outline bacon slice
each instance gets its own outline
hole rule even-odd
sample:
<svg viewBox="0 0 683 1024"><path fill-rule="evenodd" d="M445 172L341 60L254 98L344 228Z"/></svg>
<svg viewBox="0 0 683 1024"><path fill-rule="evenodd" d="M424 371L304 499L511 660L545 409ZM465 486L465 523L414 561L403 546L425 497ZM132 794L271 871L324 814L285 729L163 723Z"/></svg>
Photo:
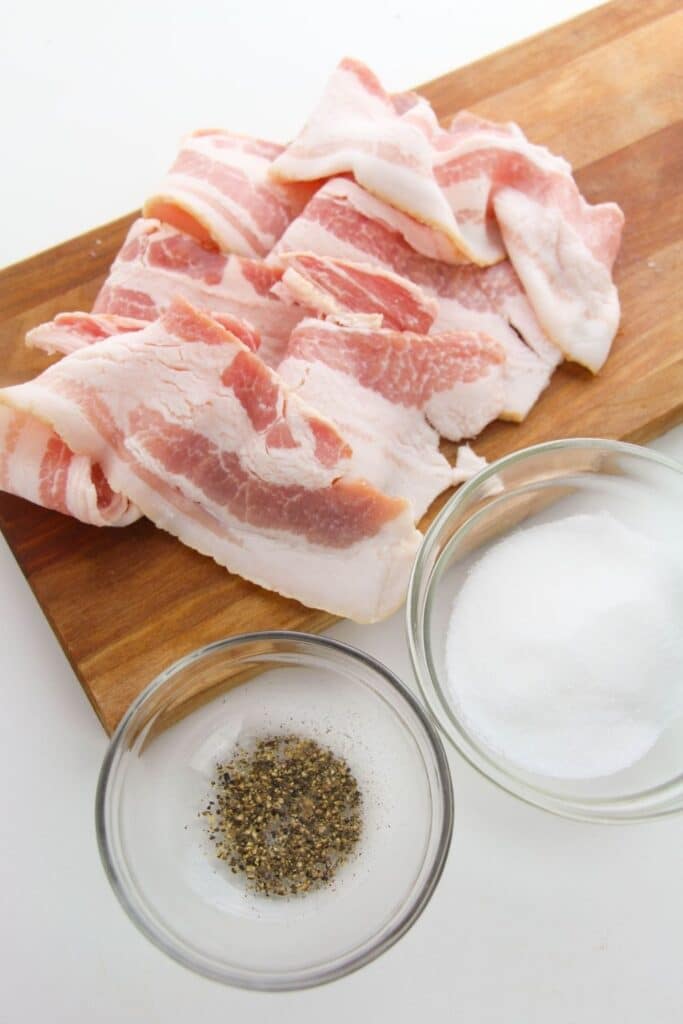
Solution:
<svg viewBox="0 0 683 1024"><path fill-rule="evenodd" d="M145 202L144 211L146 217L157 218L196 238L201 243L244 256L259 257L268 253L288 224L301 210L312 193L310 186L277 184L267 176L272 161L284 148L276 144L220 130L199 130L185 138L177 158L155 194Z"/></svg>
<svg viewBox="0 0 683 1024"><path fill-rule="evenodd" d="M111 336L140 330L146 326L146 321L136 318L115 315L75 312L58 314L52 321L41 324L27 332L25 340L28 346L39 348L50 354L58 353L64 355Z"/></svg>
<svg viewBox="0 0 683 1024"><path fill-rule="evenodd" d="M69 355L28 383L5 389L1 399L19 413L40 414L70 449L100 465L112 490L127 496L156 524L239 575L308 604L363 622L389 615L404 599L411 564L422 536L414 528L409 503L388 496L349 473L351 448L336 428L284 387L279 377L222 326L178 298L160 318L141 331L107 339Z"/></svg>
<svg viewBox="0 0 683 1024"><path fill-rule="evenodd" d="M463 112L450 123L450 140L435 161L435 174L467 239L471 256L478 264L491 263L508 255L522 281L535 312L549 337L568 357L596 372L605 361L619 322L619 300L610 274L621 240L623 213L614 202L592 206L581 196L568 163L543 147L531 144L515 124L498 125Z"/></svg>
<svg viewBox="0 0 683 1024"><path fill-rule="evenodd" d="M389 494L408 498L418 520L440 492L471 474L459 464L454 470L439 451L439 434L456 439L476 434L500 409L503 353L489 338L463 332L431 336L308 319L294 329L287 354L278 371L294 392L312 405L324 409L352 446L351 471Z"/></svg>
<svg viewBox="0 0 683 1024"><path fill-rule="evenodd" d="M231 315L244 322L261 338L259 354L270 366L276 366L284 354L291 330L302 317L304 311L281 301L270 289L282 278L282 270L258 260L208 251L191 237L155 220L138 219L133 225L94 304L93 312L151 320L159 316L169 305L174 296L181 296L200 308L209 312Z"/></svg>
<svg viewBox="0 0 683 1024"><path fill-rule="evenodd" d="M453 214L433 174L433 146L424 129L422 118L408 117L398 112L404 105L401 99L396 105L371 71L358 61L347 58L341 62L329 81L321 100L300 134L272 163L270 177L281 182L311 181L351 171L358 183L405 215L403 223L407 239L413 247L429 256L457 263L467 258Z"/></svg>
<svg viewBox="0 0 683 1024"><path fill-rule="evenodd" d="M428 290L438 293L444 280L449 281L454 267L441 261L428 258L416 250L406 239L404 215L351 180L344 178L333 178L321 186L298 217L291 223L266 261L278 265L281 254L287 252L312 251L321 256L369 263L392 271Z"/></svg>
<svg viewBox="0 0 683 1024"><path fill-rule="evenodd" d="M549 383L553 371L561 360L561 352L547 340L531 310L512 266L507 262L483 270L473 266L457 268L448 285L444 285L439 296L439 311L433 331L466 329L486 333L501 345L505 353L503 419L518 422L523 420Z"/></svg>
<svg viewBox="0 0 683 1024"><path fill-rule="evenodd" d="M275 285L273 291L285 301L295 302L306 307L310 312L320 315L335 315L347 313L372 313L381 314L384 327L426 333L438 314L438 303L407 279L368 264L324 257L309 253L284 253L279 261L284 270L282 281Z"/></svg>
<svg viewBox="0 0 683 1024"><path fill-rule="evenodd" d="M87 524L99 526L126 526L140 517L139 511L127 498L111 489L98 462L85 455L76 455L50 426L31 412L13 408L12 404L6 404L6 393L0 392L0 488L42 506L71 516Z"/></svg>
<svg viewBox="0 0 683 1024"><path fill-rule="evenodd" d="M413 250L395 224L394 210L349 180L334 179L323 186L287 230L269 258L275 264L281 262L286 251L309 248L322 256L365 261L403 276L437 299L438 311L432 331L471 330L488 334L504 348L506 355L504 406L500 412L504 418L516 421L523 419L549 382L552 371L561 359L561 352L546 337L525 295L521 282L508 261L488 269L470 265L456 267L427 257Z"/></svg>
<svg viewBox="0 0 683 1024"><path fill-rule="evenodd" d="M531 144L516 124L492 124L463 111L444 132L427 103L411 94L390 97L369 69L354 61L344 60L333 75L319 105L299 136L272 164L271 176L288 182L348 172L376 198L384 200L397 213L390 223L416 251L448 263L473 262L483 267L497 263L509 255L544 330L565 355L595 371L603 364L619 323L619 302L610 272L620 241L624 215L614 203L590 206L580 194L566 161L540 146Z"/></svg>
<svg viewBox="0 0 683 1024"><path fill-rule="evenodd" d="M65 355L105 338L140 330L147 326L148 321L109 314L74 312L58 314L52 321L41 324L27 332L25 340L28 346L40 348L51 354L59 353ZM237 337L252 351L257 351L260 345L260 336L255 329L231 314L212 312L212 318L216 320Z"/></svg>
<svg viewBox="0 0 683 1024"><path fill-rule="evenodd" d="M449 131L440 136L439 152L435 152L434 173L467 241L467 250L471 261L486 267L505 258L506 252L495 217L492 200L502 174L514 174L515 165L534 160L548 173L570 174L570 169L565 160L554 156L547 149L531 146L517 125L487 122L467 112L461 112L451 123Z"/></svg>
<svg viewBox="0 0 683 1024"><path fill-rule="evenodd" d="M444 280L439 294L443 300L457 300L461 306L470 309L477 309L497 316L512 328L533 352L550 368L554 368L561 362L562 354L543 331L528 300L521 282L510 261L506 260L492 267L482 268L471 265L454 268L448 280Z"/></svg>
<svg viewBox="0 0 683 1024"><path fill-rule="evenodd" d="M529 195L512 188L503 188L495 195L494 206L506 247L539 321L549 336L566 357L597 373L606 361L619 324L620 310L618 291L612 279L612 267L620 242L624 219L619 207L611 202L591 207L575 189L573 179L555 181L543 195ZM547 194L554 193L556 205L547 203Z"/></svg>

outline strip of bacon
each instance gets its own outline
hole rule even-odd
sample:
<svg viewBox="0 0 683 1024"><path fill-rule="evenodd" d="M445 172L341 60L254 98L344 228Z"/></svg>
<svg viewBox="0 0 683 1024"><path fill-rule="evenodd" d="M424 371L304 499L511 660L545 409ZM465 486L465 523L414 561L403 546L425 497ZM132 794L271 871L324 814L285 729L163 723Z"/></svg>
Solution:
<svg viewBox="0 0 683 1024"><path fill-rule="evenodd" d="M282 276L282 270L258 260L208 251L191 237L155 220L138 219L133 225L94 304L93 312L151 320L156 318L168 307L174 296L181 296L203 310L235 316L260 337L259 355L271 366L276 366L284 354L291 330L302 317L304 311L281 301L270 291ZM239 335L247 343L247 336L243 333Z"/></svg>
<svg viewBox="0 0 683 1024"><path fill-rule="evenodd" d="M148 518L199 551L246 578L315 607L366 622L389 615L404 599L411 564L422 536L414 528L409 503L386 495L349 473L351 448L334 426L284 387L279 377L222 326L178 298L158 320L141 331L104 340L65 357L31 382L5 389L1 400L18 412L33 415L38 411L69 448L99 464L112 490L128 496Z"/></svg>
<svg viewBox="0 0 683 1024"><path fill-rule="evenodd" d="M60 354L65 355L113 335L122 334L140 330L146 326L146 320L116 315L73 312L59 314L51 321L39 325L27 332L25 339L27 346L39 348L50 354Z"/></svg>
<svg viewBox="0 0 683 1024"><path fill-rule="evenodd" d="M5 397L0 390L0 488L42 506L71 516L87 524L99 526L126 526L139 518L140 512L127 498L111 489L98 463L85 455L76 455L53 429L38 416L29 411L22 411L5 402Z"/></svg>
<svg viewBox="0 0 683 1024"><path fill-rule="evenodd" d="M304 206L311 194L310 186L277 184L267 176L271 162L284 148L279 145L221 130L199 130L185 138L175 162L155 193L144 204L145 217L157 218L196 238L200 242L225 252L233 252L244 256L257 257L267 254L290 222Z"/></svg>
<svg viewBox="0 0 683 1024"><path fill-rule="evenodd" d="M355 61L344 60L333 75L319 105L298 137L273 163L270 175L282 181L296 181L351 172L357 183L396 211L390 223L420 253L451 263L469 261L485 267L500 261L508 254L525 287L537 317L549 337L564 354L595 372L604 363L619 322L619 301L610 273L621 238L623 214L615 203L592 206L580 195L567 161L528 141L517 125L490 123L464 111L456 117L447 132L441 128L427 102L409 94L390 97L370 70Z"/></svg>
<svg viewBox="0 0 683 1024"><path fill-rule="evenodd" d="M59 314L51 321L39 325L28 332L25 339L27 346L40 348L50 354L60 354L65 355L108 337L140 330L147 326L148 321L109 314L74 312ZM212 317L244 343L251 351L257 351L260 345L260 336L254 328L231 314L212 312Z"/></svg>
<svg viewBox="0 0 683 1024"><path fill-rule="evenodd" d="M435 175L467 240L473 260L482 264L502 259L506 252L522 281L533 308L546 333L566 356L596 372L604 363L619 322L619 300L610 274L620 243L624 214L614 202L591 206L580 194L567 161L528 141L518 126L495 124L463 112L450 123L449 139L435 160Z"/></svg>
<svg viewBox="0 0 683 1024"><path fill-rule="evenodd" d="M553 371L561 360L561 352L547 340L535 318L512 266L507 261L493 267L482 269L471 265L455 269L455 273L439 294L439 312L432 330L470 330L487 333L501 345L505 353L504 387L505 397L501 418L515 422L523 420L549 383Z"/></svg>
<svg viewBox="0 0 683 1024"><path fill-rule="evenodd" d="M530 195L511 188L503 188L495 195L494 206L505 245L539 321L548 335L567 357L597 374L606 361L620 322L620 303L617 289L612 278L613 262L620 242L624 219L620 208L612 203L590 207L573 187L573 180L556 180L543 195ZM555 203L549 204L546 197L554 192Z"/></svg>
<svg viewBox="0 0 683 1024"><path fill-rule="evenodd" d="M451 265L424 256L406 241L402 214L348 178L333 178L321 186L301 213L289 226L267 260L276 264L282 252L313 251L320 256L364 262L390 270L431 291L439 292L443 282L450 280L453 270Z"/></svg>
<svg viewBox="0 0 683 1024"><path fill-rule="evenodd" d="M461 459L454 470L439 450L439 434L456 439L474 435L499 412L502 401L501 377L504 355L497 345L484 336L463 332L430 336L353 324L350 316L348 324L306 319L294 330L287 354L278 371L294 392L312 405L324 409L352 446L351 470L388 494L407 497L418 520L438 494L478 469L477 462L463 473Z"/></svg>
<svg viewBox="0 0 683 1024"><path fill-rule="evenodd" d="M298 218L290 225L269 259L276 265L287 251L308 248L323 256L365 261L404 276L437 299L439 311L431 331L468 330L486 333L502 345L506 353L504 418L518 421L523 419L549 382L552 371L561 359L561 352L546 337L537 320L516 274L508 261L489 268L466 265L457 267L426 257L412 249L395 223L395 211L347 179L333 179L321 188Z"/></svg>
<svg viewBox="0 0 683 1024"><path fill-rule="evenodd" d="M438 312L438 303L407 279L368 264L324 257L309 253L283 253L279 261L284 270L282 281L275 285L273 291L284 300L304 306L313 314L332 316L348 313L373 313L381 315L383 326L400 330L410 330L423 333L428 331Z"/></svg>
<svg viewBox="0 0 683 1024"><path fill-rule="evenodd" d="M383 88L374 74L360 62L345 58L331 76L321 100L299 135L272 164L270 174L273 179L282 182L310 181L350 172L359 184L406 216L402 223L408 240L413 247L429 256L457 263L468 258L454 216L433 174L433 145L425 133L421 119L406 116L399 113L393 99ZM404 105L401 99L397 104L400 110Z"/></svg>

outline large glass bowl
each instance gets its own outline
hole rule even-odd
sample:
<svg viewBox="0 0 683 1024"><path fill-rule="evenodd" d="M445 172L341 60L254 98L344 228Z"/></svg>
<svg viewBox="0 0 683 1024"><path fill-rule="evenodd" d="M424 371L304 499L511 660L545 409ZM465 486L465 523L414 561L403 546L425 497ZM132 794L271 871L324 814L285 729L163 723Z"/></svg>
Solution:
<svg viewBox="0 0 683 1024"><path fill-rule="evenodd" d="M134 702L113 737L101 770L96 803L97 836L104 867L115 892L132 921L160 948L186 966L215 979L248 988L276 990L304 988L337 978L371 961L398 940L416 920L433 893L445 863L452 834L452 790L446 756L437 731L418 702L388 669L367 655L333 639L291 632L264 632L238 636L204 647L168 668ZM363 794L364 829L357 855L341 869L332 887L292 898L254 896L214 853L200 813L211 797L210 782L217 762L228 759L238 743L243 746L262 735L296 733L314 737L348 760Z"/></svg>
<svg viewBox="0 0 683 1024"><path fill-rule="evenodd" d="M602 822L641 820L677 812L683 807L683 719L679 718L639 762L615 774L581 781L560 780L525 772L473 736L447 696L445 650L447 627L454 600L473 562L483 555L492 543L523 527L559 519L571 514L606 510L625 523L661 540L683 567L683 466L647 449L627 444L594 439L576 439L543 444L520 451L493 463L463 487L447 503L428 530L414 566L407 602L407 626L411 658L421 691L438 724L457 750L480 772L508 792L532 804L567 817ZM495 623L491 623L491 643L495 643Z"/></svg>

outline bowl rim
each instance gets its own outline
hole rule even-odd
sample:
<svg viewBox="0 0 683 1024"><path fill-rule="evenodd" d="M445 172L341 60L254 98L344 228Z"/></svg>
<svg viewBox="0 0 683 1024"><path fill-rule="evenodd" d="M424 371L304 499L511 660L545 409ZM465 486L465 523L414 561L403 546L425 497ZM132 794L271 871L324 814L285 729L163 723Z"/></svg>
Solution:
<svg viewBox="0 0 683 1024"><path fill-rule="evenodd" d="M419 690L429 712L452 747L481 776L504 792L525 803L547 813L583 822L611 824L639 823L680 813L683 806L666 806L652 813L641 815L625 813L619 799L585 798L580 803L521 782L492 760L493 774L487 769L485 760L480 762L473 744L471 750L455 737L437 683L432 675L426 653L424 610L426 606L431 583L426 585L421 610L420 597L426 561L453 514L484 482L510 466L534 456L562 450L599 449L640 459L683 475L683 463L644 446L615 440L590 437L576 437L534 444L505 455L486 466L460 487L448 500L429 526L417 554L410 576L406 601L405 621L410 659ZM468 525L466 520L454 533L453 538ZM651 790L668 789L670 782Z"/></svg>
<svg viewBox="0 0 683 1024"><path fill-rule="evenodd" d="M393 946L415 923L431 899L445 867L452 841L454 809L452 778L445 748L433 718L397 675L377 658L354 646L331 637L293 630L264 630L237 634L202 646L177 660L157 675L132 702L112 735L100 769L95 796L95 828L99 855L109 883L120 904L134 925L158 948L184 967L213 980L247 990L274 991L295 991L329 983L365 966ZM257 641L291 640L322 651L334 652L352 660L382 677L407 705L421 726L434 759L435 783L429 787L441 806L442 820L429 869L420 888L403 908L390 931L379 941L368 944L358 954L336 956L332 966L318 965L292 971L257 971L217 967L204 958L188 954L155 927L154 915L142 912L137 902L130 897L128 888L119 871L110 841L108 822L108 797L128 729L149 699L170 682L177 673L208 655Z"/></svg>

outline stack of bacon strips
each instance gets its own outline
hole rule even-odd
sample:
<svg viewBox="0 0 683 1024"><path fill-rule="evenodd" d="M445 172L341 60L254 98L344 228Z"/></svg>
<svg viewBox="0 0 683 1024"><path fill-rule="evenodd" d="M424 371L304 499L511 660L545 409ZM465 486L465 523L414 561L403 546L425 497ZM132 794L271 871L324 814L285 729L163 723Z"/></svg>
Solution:
<svg viewBox="0 0 683 1024"><path fill-rule="evenodd" d="M605 361L618 325L620 302L610 275L624 224L616 204L589 205L580 194L566 162L527 140L517 126L492 124L464 112L443 128L427 102L415 94L388 95L370 70L348 58L341 63L301 134L287 148L213 129L192 134L120 250L92 311L63 314L29 332L27 342L64 356L33 381L0 391L0 487L93 525L126 525L142 515L237 574L310 605L363 622L383 618L402 602L420 534L414 525L439 493L476 471L482 461L465 445L453 467L438 449L440 436L456 441L474 437L496 417L519 421L527 415L563 357L597 372Z"/></svg>

